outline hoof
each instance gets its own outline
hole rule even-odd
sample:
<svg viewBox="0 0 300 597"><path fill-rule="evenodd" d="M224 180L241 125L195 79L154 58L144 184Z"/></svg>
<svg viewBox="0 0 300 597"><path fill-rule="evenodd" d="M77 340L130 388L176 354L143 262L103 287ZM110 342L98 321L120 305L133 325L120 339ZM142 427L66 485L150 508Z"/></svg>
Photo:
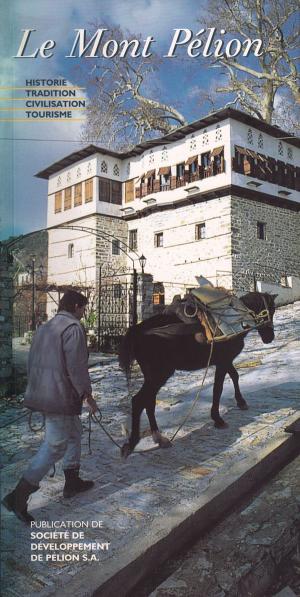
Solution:
<svg viewBox="0 0 300 597"><path fill-rule="evenodd" d="M169 439L165 437L161 437L158 443L159 447L162 448L168 448L172 447L172 443Z"/></svg>
<svg viewBox="0 0 300 597"><path fill-rule="evenodd" d="M133 451L130 447L129 443L127 442L122 446L121 450L121 454L122 460L124 460L125 461L132 452Z"/></svg>
<svg viewBox="0 0 300 597"><path fill-rule="evenodd" d="M172 445L171 441L167 438L161 435L159 432L156 432L152 434L152 435L154 443L159 445L160 448L168 448L172 446Z"/></svg>
<svg viewBox="0 0 300 597"><path fill-rule="evenodd" d="M222 420L216 421L214 422L214 426L219 429L223 429L228 428L228 425L224 420L220 419Z"/></svg>
<svg viewBox="0 0 300 597"><path fill-rule="evenodd" d="M248 406L246 402L242 403L237 404L238 408L241 410L248 410Z"/></svg>

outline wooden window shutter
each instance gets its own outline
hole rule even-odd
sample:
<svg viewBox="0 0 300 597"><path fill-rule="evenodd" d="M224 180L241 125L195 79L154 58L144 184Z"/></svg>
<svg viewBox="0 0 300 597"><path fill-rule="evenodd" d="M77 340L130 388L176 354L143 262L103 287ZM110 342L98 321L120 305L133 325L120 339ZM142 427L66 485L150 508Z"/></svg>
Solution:
<svg viewBox="0 0 300 597"><path fill-rule="evenodd" d="M102 178L99 178L99 201L108 202L109 204L110 200L110 195L111 189L110 184L110 180Z"/></svg>
<svg viewBox="0 0 300 597"><path fill-rule="evenodd" d="M91 202L93 199L93 179L89 179L85 181L85 203Z"/></svg>
<svg viewBox="0 0 300 597"><path fill-rule="evenodd" d="M64 210L67 210L72 208L72 187L67 187L64 192Z"/></svg>
<svg viewBox="0 0 300 597"><path fill-rule="evenodd" d="M78 206L82 204L82 183L78 183L76 184L75 185L74 204L74 206Z"/></svg>
<svg viewBox="0 0 300 597"><path fill-rule="evenodd" d="M115 204L121 205L122 203L122 184L121 182L112 180L111 183L111 202Z"/></svg>
<svg viewBox="0 0 300 597"><path fill-rule="evenodd" d="M58 191L60 192L55 193L55 213L61 212L62 208L62 191Z"/></svg>
<svg viewBox="0 0 300 597"><path fill-rule="evenodd" d="M125 204L134 200L134 179L133 179L125 182Z"/></svg>
<svg viewBox="0 0 300 597"><path fill-rule="evenodd" d="M163 175L165 176L170 175L171 171L171 167L169 166L165 167L161 167L158 172L159 175Z"/></svg>

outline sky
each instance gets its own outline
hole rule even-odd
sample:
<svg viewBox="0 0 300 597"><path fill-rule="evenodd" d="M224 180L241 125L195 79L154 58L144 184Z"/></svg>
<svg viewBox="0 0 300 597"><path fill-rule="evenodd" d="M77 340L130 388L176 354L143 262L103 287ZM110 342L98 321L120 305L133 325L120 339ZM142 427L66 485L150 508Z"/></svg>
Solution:
<svg viewBox="0 0 300 597"><path fill-rule="evenodd" d="M201 20L210 4L205 0L7 0L0 0L1 16L0 57L1 61L0 84L0 166L2 197L1 202L0 239L40 229L46 227L47 181L36 178L34 174L84 145L80 140L83 123L69 120L63 121L53 121L17 122L17 116L24 116L24 101L10 101L11 97L20 98L26 92L8 87L24 87L27 79L48 78L65 78L71 86L80 84L78 67L85 58L75 59L66 58L73 44L76 28L88 29L92 22L105 23L109 26L119 25L129 31L128 40L139 33L144 38L152 34L155 40L153 48L162 57L170 44L175 28L186 28L196 32L201 28ZM190 122L208 113L208 108L198 104L197 95L198 89L209 89L219 75L215 68L211 68L207 61L177 58L162 60L155 84L161 99L175 105ZM51 58L15 58L22 39L22 29L34 29L24 53L30 54L44 42L49 39L55 40L56 44ZM80 94L88 99L89 89ZM15 122L3 121L13 117ZM8 111L13 106L20 110Z"/></svg>
<svg viewBox="0 0 300 597"><path fill-rule="evenodd" d="M69 52L73 42L76 28L88 28L93 21L105 22L112 26L118 24L133 34L154 35L156 52L163 54L169 45L175 27L199 28L194 15L200 16L207 3L194 0L86 0L25 0L0 0L3 15L0 47L1 69L0 81L1 89L0 133L1 185L3 193L1 203L1 239L46 227L47 181L36 178L34 174L83 145L79 142L83 123L70 121L32 122L3 122L4 118L24 116L22 111L9 112L4 108L25 106L23 101L6 102L4 98L23 96L21 90L2 89L9 86L24 87L27 78L66 78L71 85L77 85L76 62L84 59L68 59L64 56ZM163 98L172 102L177 101L188 120L197 119L199 114L193 98L193 85L186 81L186 66L175 59L162 65L158 75L157 86ZM55 39L56 45L51 58L15 58L22 38L22 29L35 29L29 40L26 53L30 54L47 39ZM201 74L202 84L209 83L207 72ZM191 97L186 93L189 86Z"/></svg>

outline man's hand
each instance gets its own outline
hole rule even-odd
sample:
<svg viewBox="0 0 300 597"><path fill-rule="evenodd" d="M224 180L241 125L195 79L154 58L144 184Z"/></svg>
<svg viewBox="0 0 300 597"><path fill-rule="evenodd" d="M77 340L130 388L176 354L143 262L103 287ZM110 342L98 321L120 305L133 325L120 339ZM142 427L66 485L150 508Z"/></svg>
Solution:
<svg viewBox="0 0 300 597"><path fill-rule="evenodd" d="M95 414L97 410L97 404L92 395L85 395L85 399L89 409L92 414Z"/></svg>

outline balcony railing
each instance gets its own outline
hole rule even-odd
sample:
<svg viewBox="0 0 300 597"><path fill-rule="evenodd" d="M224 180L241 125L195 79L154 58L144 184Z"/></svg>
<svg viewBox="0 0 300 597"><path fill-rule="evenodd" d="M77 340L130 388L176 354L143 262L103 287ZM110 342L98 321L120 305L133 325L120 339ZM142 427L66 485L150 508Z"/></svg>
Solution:
<svg viewBox="0 0 300 597"><path fill-rule="evenodd" d="M213 164L207 167L198 166L196 172L186 172L181 176L171 176L167 183L161 184L159 179L152 180L150 184L145 183L135 188L135 198L143 198L150 194L159 192L173 190L185 186L190 183L220 174L225 172L225 162L223 159L220 164Z"/></svg>

